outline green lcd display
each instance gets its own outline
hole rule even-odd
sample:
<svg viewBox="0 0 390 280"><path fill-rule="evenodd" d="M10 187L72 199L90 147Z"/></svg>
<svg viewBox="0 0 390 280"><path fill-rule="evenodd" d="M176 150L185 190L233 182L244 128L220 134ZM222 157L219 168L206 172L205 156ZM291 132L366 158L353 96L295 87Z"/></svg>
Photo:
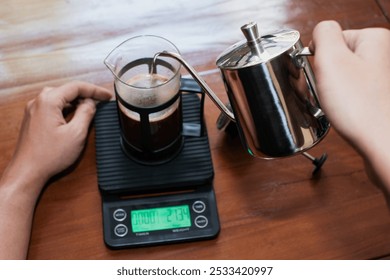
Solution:
<svg viewBox="0 0 390 280"><path fill-rule="evenodd" d="M172 206L168 207L154 208L138 210L131 210L131 219L132 231L135 233L168 229L173 229L187 227L191 227L191 221L189 207L188 205L182 205L178 206Z"/></svg>

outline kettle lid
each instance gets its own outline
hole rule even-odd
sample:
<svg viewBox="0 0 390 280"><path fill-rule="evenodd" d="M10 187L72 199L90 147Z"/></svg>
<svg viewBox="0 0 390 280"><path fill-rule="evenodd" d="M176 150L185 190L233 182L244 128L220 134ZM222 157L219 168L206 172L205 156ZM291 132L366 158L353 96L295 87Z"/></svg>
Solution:
<svg viewBox="0 0 390 280"><path fill-rule="evenodd" d="M243 40L226 49L217 59L216 63L219 68L224 69L238 69L252 66L267 62L283 53L292 47L298 42L300 35L298 31L290 29L285 29L277 31L273 33L260 36L258 31L257 24L252 22L240 27L247 40Z"/></svg>

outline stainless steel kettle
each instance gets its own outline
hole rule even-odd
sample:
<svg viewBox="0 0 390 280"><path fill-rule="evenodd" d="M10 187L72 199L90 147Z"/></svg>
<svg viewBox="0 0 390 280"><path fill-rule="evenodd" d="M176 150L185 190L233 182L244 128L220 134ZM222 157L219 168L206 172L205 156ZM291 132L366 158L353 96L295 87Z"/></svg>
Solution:
<svg viewBox="0 0 390 280"><path fill-rule="evenodd" d="M327 133L330 126L321 109L317 96L315 78L308 60L306 56L311 54L308 48L303 48L298 31L288 29L260 36L257 27L257 23L250 23L241 27L246 39L235 44L223 52L217 59L216 63L221 72L232 110L228 109L189 64L179 54L164 51L156 55L173 57L183 65L225 115L229 119L236 122L242 142L249 153L254 156L262 158L276 158L289 156L301 153L313 160L305 151L317 144Z"/></svg>

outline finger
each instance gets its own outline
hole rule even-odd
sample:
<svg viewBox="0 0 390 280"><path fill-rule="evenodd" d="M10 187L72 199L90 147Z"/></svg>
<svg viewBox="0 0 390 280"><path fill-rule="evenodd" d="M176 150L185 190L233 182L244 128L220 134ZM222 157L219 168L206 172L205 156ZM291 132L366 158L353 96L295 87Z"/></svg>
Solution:
<svg viewBox="0 0 390 280"><path fill-rule="evenodd" d="M315 28L313 32L313 40L311 48L314 48L316 55L314 56L319 56L323 57L327 59L335 57L339 57L345 55L346 52L350 52L349 48L345 40L343 32L340 26L337 22L333 21L323 21L318 24Z"/></svg>
<svg viewBox="0 0 390 280"><path fill-rule="evenodd" d="M343 35L347 44L349 49L354 52L355 52L360 43L359 44L360 39L359 39L361 32L361 30L345 30L344 32L343 30Z"/></svg>
<svg viewBox="0 0 390 280"><path fill-rule="evenodd" d="M389 30L381 28L366 28L368 29L356 30L347 30L343 32L346 41L349 47L353 52L361 57L383 63L383 61L388 61L388 54L380 50L387 49L390 47L390 34Z"/></svg>
<svg viewBox="0 0 390 280"><path fill-rule="evenodd" d="M54 87L44 87L41 92L44 93L51 91L53 88Z"/></svg>
<svg viewBox="0 0 390 280"><path fill-rule="evenodd" d="M76 109L73 117L68 124L68 127L70 127L72 131L71 133L73 133L79 136L83 139L85 138L87 134L88 128L94 116L96 109L96 105L94 100L90 98L86 98L86 99L81 100L79 104Z"/></svg>
<svg viewBox="0 0 390 280"><path fill-rule="evenodd" d="M315 54L315 49L313 40L311 40L308 45L308 47L312 54Z"/></svg>
<svg viewBox="0 0 390 280"><path fill-rule="evenodd" d="M112 98L112 93L108 90L102 87L97 86L92 84L80 81L74 81L65 84L55 89L55 96L61 103L62 107L66 104L70 103L77 98L91 98L97 100L103 101L104 100L108 100Z"/></svg>

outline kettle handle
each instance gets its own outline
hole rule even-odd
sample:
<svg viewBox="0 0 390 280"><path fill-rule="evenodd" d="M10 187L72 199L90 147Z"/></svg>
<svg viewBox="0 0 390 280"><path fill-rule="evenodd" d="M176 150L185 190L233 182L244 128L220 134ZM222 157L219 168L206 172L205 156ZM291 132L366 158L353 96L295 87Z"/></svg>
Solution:
<svg viewBox="0 0 390 280"><path fill-rule="evenodd" d="M292 58L295 65L299 68L303 69L308 85L313 93L314 96L316 100L316 103L319 104L318 92L317 90L315 76L310 66L309 65L306 57L309 56L314 56L314 52L313 52L308 48L310 47L303 47L302 49L298 50L292 54ZM324 116L322 109L317 107L313 108L313 116L318 119L319 118Z"/></svg>
<svg viewBox="0 0 390 280"><path fill-rule="evenodd" d="M223 103L211 89L207 84L200 76L193 67L186 62L182 57L181 55L173 52L163 51L164 52L160 52L155 55L154 60L156 60L158 56L169 57L170 57L179 61L190 74L199 85L202 89L210 98L214 103L230 120L235 122L235 118L233 112L226 107Z"/></svg>

